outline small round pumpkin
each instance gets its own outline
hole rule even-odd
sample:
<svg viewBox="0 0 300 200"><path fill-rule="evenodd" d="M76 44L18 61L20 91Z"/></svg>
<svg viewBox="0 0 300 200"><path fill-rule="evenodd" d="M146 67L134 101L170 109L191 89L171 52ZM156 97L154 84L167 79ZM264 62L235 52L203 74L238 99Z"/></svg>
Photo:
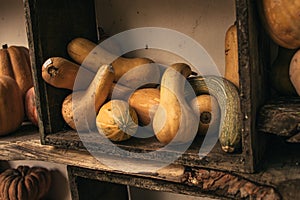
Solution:
<svg viewBox="0 0 300 200"><path fill-rule="evenodd" d="M43 198L48 192L50 188L51 184L51 174L49 170L45 168L41 167L18 166L16 169L11 168L6 170L0 174L0 199L11 200L19 199L22 200L39 200Z"/></svg>
<svg viewBox="0 0 300 200"><path fill-rule="evenodd" d="M24 97L27 90L33 86L33 80L31 70L30 59L29 54L29 50L27 47L19 46L12 46L8 47L7 45L3 45L1 50L0 48L0 75L5 75L15 79L18 85L19 86L23 96Z"/></svg>
<svg viewBox="0 0 300 200"><path fill-rule="evenodd" d="M109 139L113 141L123 141L128 139L136 133L138 126L138 119L137 115L135 111L126 101L114 99L109 101L101 107L97 115L96 122L97 128L100 133L104 135Z"/></svg>
<svg viewBox="0 0 300 200"><path fill-rule="evenodd" d="M6 135L18 129L21 125L23 121L25 113L24 108L22 96L21 92L15 80L7 76L0 76L0 135Z"/></svg>
<svg viewBox="0 0 300 200"><path fill-rule="evenodd" d="M299 13L300 7L300 0L263 0L261 1L257 1L259 4L261 18L264 26L267 31L274 42L283 47L290 49L295 49L300 47L300 17Z"/></svg>

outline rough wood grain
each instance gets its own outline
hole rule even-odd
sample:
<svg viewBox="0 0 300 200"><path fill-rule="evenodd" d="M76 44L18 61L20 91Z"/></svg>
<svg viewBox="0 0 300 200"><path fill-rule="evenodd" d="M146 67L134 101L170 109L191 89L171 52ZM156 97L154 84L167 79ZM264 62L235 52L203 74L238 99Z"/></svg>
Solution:
<svg viewBox="0 0 300 200"><path fill-rule="evenodd" d="M294 98L279 98L268 103L261 108L259 115L258 123L258 127L259 131L285 137L290 137L294 135L300 131L300 98Z"/></svg>
<svg viewBox="0 0 300 200"><path fill-rule="evenodd" d="M282 140L276 141L270 145L277 148L269 149L263 168L260 172L253 174L224 171L178 165L172 165L152 173L146 173L143 171L134 173L130 173L113 169L103 164L88 152L84 150L80 150L63 149L46 145L41 145L39 135L36 128L29 125L27 126L22 126L20 130L6 137L1 137L0 144L0 160L36 160L56 163L81 168L83 173L82 177L110 182L114 176L115 183L121 183L139 187L162 191L167 191L199 196L213 196L212 192L227 198L234 198L249 195L253 197L257 197L261 195L273 195L274 199L278 195L293 197L297 197L299 187L298 185L300 178L300 145L289 145ZM125 159L120 162L120 160L115 160L122 166L131 162ZM102 174L114 174L113 176L107 175L107 179L101 179ZM101 177L95 176L95 172ZM220 183L226 182L224 185ZM228 188L231 188L229 193Z"/></svg>
<svg viewBox="0 0 300 200"><path fill-rule="evenodd" d="M77 37L83 37L96 42L97 40L97 33L94 0L87 0L83 1L79 0L66 1L56 0L47 1L25 0L24 5L26 21L26 28L31 60L31 64L34 80L34 85L36 89L37 102L37 106L40 118L39 125L42 138L42 143L45 136L50 133L54 133L61 130L66 126L61 114L61 107L63 99L71 92L69 91L52 87L44 82L41 75L42 64L49 58L55 56L59 56L70 59L67 53L67 44L73 39Z"/></svg>
<svg viewBox="0 0 300 200"><path fill-rule="evenodd" d="M108 143L103 141L93 133L81 133L79 139L78 132L70 130L47 135L45 139L46 144L62 148L73 149L84 149L88 148L90 152L99 153L126 158L134 158L146 160L151 160L160 162L164 162L168 159L170 159L175 156L179 158L173 161L176 164L180 164L190 166L206 167L234 171L239 171L244 172L248 169L245 165L245 158L242 153L230 154L224 153L221 149L219 143L213 144L214 148L206 155L200 159L199 150L204 139L198 136L188 150L183 153L175 150L161 150L155 154L146 154L149 152L157 151L164 146L153 137L144 139L138 138L132 138L126 141L118 143Z"/></svg>
<svg viewBox="0 0 300 200"><path fill-rule="evenodd" d="M127 174L121 174L110 172L104 172L69 166L68 171L70 177L84 177L104 182L115 183L159 191L180 193L191 196L211 196L229 199L263 199L276 200L281 199L280 194L273 188L269 186L257 184L239 176L224 172L213 170L201 169L185 170L184 177L182 177L181 183L145 178L137 175L131 176ZM79 186L73 182L72 189Z"/></svg>
<svg viewBox="0 0 300 200"><path fill-rule="evenodd" d="M293 136L288 139L287 138L287 142L294 143L300 143L300 133L299 131L299 133ZM300 131L300 125L299 123L297 130L298 129Z"/></svg>

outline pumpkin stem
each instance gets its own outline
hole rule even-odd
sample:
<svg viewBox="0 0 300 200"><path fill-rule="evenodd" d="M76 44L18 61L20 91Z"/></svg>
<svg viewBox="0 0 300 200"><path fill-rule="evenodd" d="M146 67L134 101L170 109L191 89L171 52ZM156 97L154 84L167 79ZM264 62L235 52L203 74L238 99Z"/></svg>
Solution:
<svg viewBox="0 0 300 200"><path fill-rule="evenodd" d="M9 47L7 46L9 45L6 44L2 45L3 50L4 49L7 49Z"/></svg>

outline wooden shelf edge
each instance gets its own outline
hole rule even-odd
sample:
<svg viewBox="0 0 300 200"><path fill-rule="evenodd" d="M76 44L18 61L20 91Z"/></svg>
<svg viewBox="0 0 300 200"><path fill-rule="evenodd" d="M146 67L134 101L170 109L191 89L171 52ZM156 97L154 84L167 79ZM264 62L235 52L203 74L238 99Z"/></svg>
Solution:
<svg viewBox="0 0 300 200"><path fill-rule="evenodd" d="M278 98L269 102L262 107L259 114L258 119L258 130L264 133L267 133L277 135L281 137L285 137L287 140L300 132L300 98L298 97L285 98L281 97L283 98ZM291 141L295 143L297 142L300 143L300 138L299 141L297 136L297 140L293 139Z"/></svg>
<svg viewBox="0 0 300 200"><path fill-rule="evenodd" d="M8 136L0 138L0 160L6 161L13 160L34 160L51 162L98 172L112 173L127 177L137 177L145 180L151 179L151 181L167 181L170 185L174 184L178 187L186 187L187 191L191 190L198 191L195 195L204 192L204 194L218 192L215 194L225 195L225 191L234 186L229 186L234 182L240 187L231 189L238 192L232 195L240 195L243 191L245 195L252 191L260 192L255 195L260 195L262 187L266 194L280 196L279 192L286 193L284 188L293 183L291 187L295 189L290 189L288 195L298 195L300 177L300 150L298 145L294 146L291 150L283 143L278 143L271 145L277 148L276 154L271 150L271 155L267 160L263 170L257 173L252 174L244 173L235 173L231 171L223 171L211 169L178 165L167 166L164 172L146 173L142 172L132 173L125 172L109 168L100 162L88 152L84 150L79 150L63 149L47 145L40 144L40 136L36 128L28 127L23 127L20 131ZM170 172L170 168L181 171L181 173L165 173ZM121 166L127 161L123 160L119 162ZM226 182L223 185L222 181ZM248 186L251 186L249 190Z"/></svg>

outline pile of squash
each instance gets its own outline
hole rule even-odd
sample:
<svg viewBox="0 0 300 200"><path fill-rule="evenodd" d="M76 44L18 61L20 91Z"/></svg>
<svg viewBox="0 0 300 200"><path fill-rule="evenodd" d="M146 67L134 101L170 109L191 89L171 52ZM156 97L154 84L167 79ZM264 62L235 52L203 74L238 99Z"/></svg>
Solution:
<svg viewBox="0 0 300 200"><path fill-rule="evenodd" d="M184 63L175 63L165 68L148 58L130 58L113 55L94 43L84 38L74 38L67 46L67 51L72 61L62 57L51 57L44 62L42 68L42 76L45 82L55 87L67 89L72 91L65 99L62 104L62 115L66 123L73 129L79 131L88 131L97 128L99 133L105 136L112 141L119 142L129 139L137 133L139 125L144 127L153 132L158 141L164 144L171 142L179 144L189 142L194 138L196 134L205 135L209 127L215 132L224 128L224 133L220 138L222 149L227 152L235 151L240 142L240 130L239 105L238 90L234 84L221 77L210 77L212 86L226 82L227 92L230 90L234 91L235 97L225 94L224 99L230 99L235 111L226 113L225 119L232 117L232 122L236 124L225 128L220 126L221 111L218 96L210 95L203 79L198 77L201 83L202 90L191 98L186 98L190 93L186 91L185 83L193 73L191 67ZM194 123L199 120L199 124Z"/></svg>
<svg viewBox="0 0 300 200"><path fill-rule="evenodd" d="M19 128L26 117L32 121L36 126L37 124L36 118L32 117L36 106L31 104L35 101L31 99L34 98L32 93L33 89L33 82L30 63L29 52L28 48L21 46L11 46L3 45L0 51L0 136L9 134L13 132ZM26 92L31 91L28 93Z"/></svg>
<svg viewBox="0 0 300 200"><path fill-rule="evenodd" d="M300 7L300 1L296 0L260 0L262 1L257 1L259 10L260 18L265 29L274 42L279 46L278 56L271 67L270 80L273 87L279 94L289 96L300 96L300 34L300 17L299 13Z"/></svg>

